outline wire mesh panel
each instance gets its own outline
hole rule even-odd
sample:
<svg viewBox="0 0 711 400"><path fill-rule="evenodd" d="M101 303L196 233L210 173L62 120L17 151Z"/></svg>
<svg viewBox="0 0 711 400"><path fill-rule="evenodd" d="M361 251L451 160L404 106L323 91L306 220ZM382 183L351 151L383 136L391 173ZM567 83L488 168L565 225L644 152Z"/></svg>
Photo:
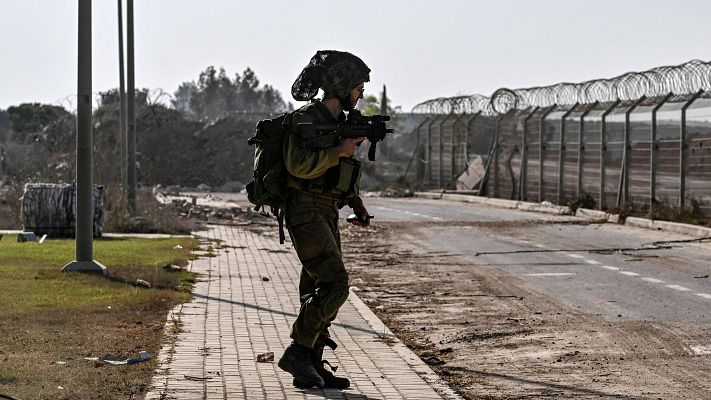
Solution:
<svg viewBox="0 0 711 400"><path fill-rule="evenodd" d="M542 197L541 201L557 202L558 192L559 160L560 153L561 127L562 116L567 112L564 110L557 110L550 113L544 120L542 136L543 145L542 158Z"/></svg>
<svg viewBox="0 0 711 400"><path fill-rule="evenodd" d="M651 124L652 112L654 104L637 107L630 115L629 120L629 151L628 194L629 196L628 201L639 205L648 205L650 200L651 170Z"/></svg>
<svg viewBox="0 0 711 400"><path fill-rule="evenodd" d="M487 162L494 140L496 128L496 118L488 116L478 115L477 114L468 126L467 151L468 157L471 158L471 156L482 155Z"/></svg>
<svg viewBox="0 0 711 400"><path fill-rule="evenodd" d="M686 194L689 201L685 202L686 206L698 205L704 215L711 216L711 99L705 98L699 98L688 108L686 117L687 133L686 139L687 151L687 158L685 174L686 180Z"/></svg>
<svg viewBox="0 0 711 400"><path fill-rule="evenodd" d="M603 189L605 198L604 204L609 208L616 208L622 175L622 166L624 146L625 113L629 105L623 104L611 112L606 119L605 141L606 145L604 152L605 167L604 170L605 178L604 176L605 185Z"/></svg>
<svg viewBox="0 0 711 400"><path fill-rule="evenodd" d="M517 175L513 168L514 158L518 152L518 142L520 138L516 133L516 128L518 120L516 112L510 112L501 117L498 123L497 138L497 150L494 155L495 159L493 163L494 194L495 197L506 198L514 198L516 194L517 180Z"/></svg>
<svg viewBox="0 0 711 400"><path fill-rule="evenodd" d="M415 129L415 133L417 140L417 148L415 156L415 168L417 181L422 182L425 180L426 174L426 169L428 161L427 157L428 145L428 126L434 117L432 116L427 116Z"/></svg>
<svg viewBox="0 0 711 400"><path fill-rule="evenodd" d="M562 188L560 204L566 204L572 199L577 198L578 180L578 164L580 152L579 150L580 140L580 120L585 108L582 106L578 106L564 119L565 129L563 137L562 178L563 185Z"/></svg>
<svg viewBox="0 0 711 400"><path fill-rule="evenodd" d="M467 156L466 152L467 136L467 130L469 122L475 116L466 114L456 119L453 128L452 168L452 180L454 180L467 169Z"/></svg>
<svg viewBox="0 0 711 400"><path fill-rule="evenodd" d="M583 133L582 137L581 162L582 171L581 172L582 180L580 189L582 193L592 196L595 201L596 207L600 207L600 165L601 145L602 123L602 115L607 107L598 107L592 110L583 118Z"/></svg>
<svg viewBox="0 0 711 400"><path fill-rule="evenodd" d="M440 116L430 125L429 160L429 182L433 185L439 187L441 181L440 178L441 154L441 134L440 136L442 122L445 120L446 116Z"/></svg>
<svg viewBox="0 0 711 400"><path fill-rule="evenodd" d="M655 201L659 203L674 205L679 204L680 150L680 136L681 112L682 102L670 102L660 108L657 113L656 158Z"/></svg>
<svg viewBox="0 0 711 400"><path fill-rule="evenodd" d="M440 166L441 172L440 187L447 187L451 182L454 174L453 169L454 132L454 125L459 116L455 114L450 114L442 123L440 128L441 140L441 159Z"/></svg>
<svg viewBox="0 0 711 400"><path fill-rule="evenodd" d="M541 120L546 114L548 109L538 109L526 122L526 148L522 150L526 151L525 180L525 186L522 190L521 197L522 200L529 200L534 199L538 200L539 186L540 157L541 155L540 149L541 139Z"/></svg>

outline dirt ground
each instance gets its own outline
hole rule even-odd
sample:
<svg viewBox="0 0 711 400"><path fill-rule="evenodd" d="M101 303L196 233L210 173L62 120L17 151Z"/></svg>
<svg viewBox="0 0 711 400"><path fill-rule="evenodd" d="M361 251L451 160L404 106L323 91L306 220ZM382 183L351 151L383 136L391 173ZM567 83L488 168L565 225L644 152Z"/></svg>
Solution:
<svg viewBox="0 0 711 400"><path fill-rule="evenodd" d="M522 281L491 266L480 266L458 256L430 250L418 232L433 224L381 223L375 227L362 229L341 225L345 257L353 285L358 287L360 296L397 335L441 376L468 399L711 399L711 357L693 355L684 343L706 342L711 335L711 328L673 323L642 321L613 321L570 308L548 297L532 291ZM492 225L480 227L485 230L509 229Z"/></svg>

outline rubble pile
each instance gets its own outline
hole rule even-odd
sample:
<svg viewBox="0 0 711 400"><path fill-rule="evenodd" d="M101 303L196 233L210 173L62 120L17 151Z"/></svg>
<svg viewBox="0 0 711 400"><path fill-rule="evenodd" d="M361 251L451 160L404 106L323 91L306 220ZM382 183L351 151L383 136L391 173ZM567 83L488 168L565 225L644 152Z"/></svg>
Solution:
<svg viewBox="0 0 711 400"><path fill-rule="evenodd" d="M182 198L177 199L171 199L170 206L176 210L179 217L196 219L204 221L221 220L242 220L243 215L245 212L242 207L236 205L230 208L218 208L205 205L194 204L190 199Z"/></svg>

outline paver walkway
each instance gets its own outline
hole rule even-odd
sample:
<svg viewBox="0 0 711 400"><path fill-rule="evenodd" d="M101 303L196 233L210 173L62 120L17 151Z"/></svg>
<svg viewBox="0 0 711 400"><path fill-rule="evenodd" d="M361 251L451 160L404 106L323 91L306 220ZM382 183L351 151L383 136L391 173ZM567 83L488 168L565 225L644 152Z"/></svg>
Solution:
<svg viewBox="0 0 711 400"><path fill-rule="evenodd" d="M212 225L205 235L210 238L224 241L217 257L203 258L192 262L191 269L202 276L195 286L193 301L177 307L169 317L181 328L175 341L164 346L159 355L160 366L153 380L153 389L147 394L146 399L390 399L456 399L461 398L424 363L392 334L355 294L351 293L331 328L332 337L339 345L335 353L327 348L324 357L338 366L337 375L349 377L352 386L345 390L298 389L292 386L292 377L278 368L276 363L256 362L257 355L272 351L277 361L290 341L289 332L298 310L298 277L301 266L291 246L279 245L278 240L236 227Z"/></svg>

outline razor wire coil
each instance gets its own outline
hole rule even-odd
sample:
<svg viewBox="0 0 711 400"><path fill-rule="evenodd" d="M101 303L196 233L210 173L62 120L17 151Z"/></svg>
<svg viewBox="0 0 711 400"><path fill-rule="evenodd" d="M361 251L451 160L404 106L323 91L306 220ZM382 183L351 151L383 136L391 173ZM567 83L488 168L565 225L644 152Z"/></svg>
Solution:
<svg viewBox="0 0 711 400"><path fill-rule="evenodd" d="M514 89L502 88L497 90L489 97L481 95L444 97L428 100L415 106L412 112L436 114L467 113L481 113L485 115L501 115L513 110L522 110L534 107L567 106L579 104L607 103L617 101L632 101L644 98L655 98L665 96L671 93L678 96L684 96L702 91L707 92L711 91L711 62L692 60L676 66L662 66L641 72L629 72L610 79L595 79L577 83L563 82L548 86Z"/></svg>

